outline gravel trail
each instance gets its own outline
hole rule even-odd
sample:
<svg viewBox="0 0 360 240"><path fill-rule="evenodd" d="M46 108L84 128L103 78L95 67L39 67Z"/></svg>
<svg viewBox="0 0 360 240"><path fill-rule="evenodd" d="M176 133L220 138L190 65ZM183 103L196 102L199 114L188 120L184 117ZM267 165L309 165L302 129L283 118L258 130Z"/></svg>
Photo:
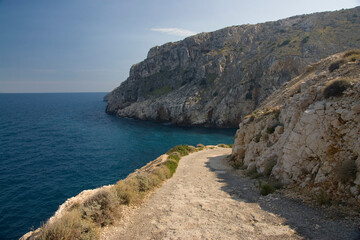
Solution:
<svg viewBox="0 0 360 240"><path fill-rule="evenodd" d="M324 210L311 207L303 203L286 198L279 194L275 194L262 197L254 186L256 181L240 176L230 167L226 163L225 157L231 153L231 149L214 147L214 149L209 149L194 153L182 158L176 173L143 204L118 224L105 230L100 238L108 240L123 239L240 239L264 239L269 240L274 239L359 239L358 219L340 218L326 214Z"/></svg>

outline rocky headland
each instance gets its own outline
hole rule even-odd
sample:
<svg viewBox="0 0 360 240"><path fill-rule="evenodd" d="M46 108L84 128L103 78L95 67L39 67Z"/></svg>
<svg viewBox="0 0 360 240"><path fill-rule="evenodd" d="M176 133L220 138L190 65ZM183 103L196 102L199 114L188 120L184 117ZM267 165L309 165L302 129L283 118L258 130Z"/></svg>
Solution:
<svg viewBox="0 0 360 240"><path fill-rule="evenodd" d="M349 49L360 47L360 7L352 9L297 16L277 21L251 25L232 26L214 32L202 33L187 38L182 41L170 43L154 47L150 50L145 60L131 67L129 78L107 96L107 103L106 112L121 117L126 117L157 121L167 121L179 125L205 126L212 127L237 127L242 118L251 112L273 92L278 89L285 83L303 72L309 64L316 62L325 57Z"/></svg>

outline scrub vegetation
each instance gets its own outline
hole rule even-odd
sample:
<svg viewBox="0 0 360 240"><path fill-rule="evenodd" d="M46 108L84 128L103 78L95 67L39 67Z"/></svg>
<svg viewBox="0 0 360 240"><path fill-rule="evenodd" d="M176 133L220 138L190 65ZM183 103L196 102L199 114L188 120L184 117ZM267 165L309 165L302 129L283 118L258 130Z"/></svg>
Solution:
<svg viewBox="0 0 360 240"><path fill-rule="evenodd" d="M167 159L149 169L132 174L125 179L119 181L115 184L108 187L104 187L100 189L85 200L79 203L75 203L65 211L60 218L49 221L43 225L40 229L33 234L34 239L70 240L71 239L99 239L101 228L111 225L117 220L121 218L126 207L132 207L140 205L143 201L145 197L149 195L153 190L159 187L168 179L172 177L176 170L181 157L193 152L201 150L203 145L197 147L186 145L178 145L168 151Z"/></svg>

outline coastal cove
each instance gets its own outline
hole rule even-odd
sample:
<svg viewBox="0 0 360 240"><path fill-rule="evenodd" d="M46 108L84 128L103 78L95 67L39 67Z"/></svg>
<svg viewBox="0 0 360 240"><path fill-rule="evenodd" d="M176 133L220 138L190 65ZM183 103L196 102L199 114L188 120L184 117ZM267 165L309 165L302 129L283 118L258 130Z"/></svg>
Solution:
<svg viewBox="0 0 360 240"><path fill-rule="evenodd" d="M233 143L234 129L181 128L165 124L126 119L121 119L107 115L104 111L106 103L101 100L106 93L67 93L65 94L0 94L0 185L3 191L0 197L0 239L16 239L33 227L39 227L41 221L46 221L66 199L76 195L85 189L91 189L114 183L164 153L173 146L180 144L196 145L198 143L206 144Z"/></svg>

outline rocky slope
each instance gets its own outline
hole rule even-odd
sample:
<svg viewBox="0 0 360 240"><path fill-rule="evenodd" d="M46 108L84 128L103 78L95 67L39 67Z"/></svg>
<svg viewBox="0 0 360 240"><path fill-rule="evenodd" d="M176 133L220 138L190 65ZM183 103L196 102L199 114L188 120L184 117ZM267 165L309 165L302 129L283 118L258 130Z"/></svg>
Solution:
<svg viewBox="0 0 360 240"><path fill-rule="evenodd" d="M287 83L274 93L255 111L244 119L240 125L235 137L233 152L233 157L237 166L241 166L249 172L259 172L281 181L304 195L317 200L321 203L333 203L348 204L360 206L360 65L360 50L356 50L331 56L319 62L308 67L305 72Z"/></svg>
<svg viewBox="0 0 360 240"><path fill-rule="evenodd" d="M283 84L303 71L307 65L335 53L360 46L360 6L353 9L297 16L277 21L253 25L234 26L208 33L203 33L187 38L182 41L167 44L150 49L147 58L143 61L131 67L129 78L107 96L108 100L106 112L117 116L159 121L169 121L179 125L194 125L224 127L236 127L243 116L254 110L264 99Z"/></svg>

